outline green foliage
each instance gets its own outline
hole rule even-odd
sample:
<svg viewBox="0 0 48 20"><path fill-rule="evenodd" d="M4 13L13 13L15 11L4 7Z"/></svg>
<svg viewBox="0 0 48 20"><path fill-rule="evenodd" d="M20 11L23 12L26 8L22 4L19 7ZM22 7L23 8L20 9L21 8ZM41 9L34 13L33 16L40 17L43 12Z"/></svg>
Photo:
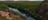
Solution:
<svg viewBox="0 0 48 20"><path fill-rule="evenodd" d="M18 7L19 6L20 7L24 7L28 9L34 9L42 2L40 1L34 1L30 2L21 2L11 3L17 6Z"/></svg>
<svg viewBox="0 0 48 20"><path fill-rule="evenodd" d="M7 4L5 3L0 3L0 8L6 8L7 6Z"/></svg>
<svg viewBox="0 0 48 20"><path fill-rule="evenodd" d="M41 2L37 1L39 2L18 2L14 3L14 5L18 5L20 7L24 7L28 9L32 9L34 13L33 14L32 12L33 16L37 16L38 19L39 17L39 16L36 12L35 14L35 9L39 7L37 6L39 6Z"/></svg>
<svg viewBox="0 0 48 20"><path fill-rule="evenodd" d="M33 2L21 2L11 3L14 5L18 7L19 6L20 7L24 7L28 9L32 9L34 13L33 14L34 16L40 16L36 13L35 12L35 8L37 8L41 2L40 1L37 1ZM0 8L4 8L8 7L8 4L6 3L0 3ZM11 4L10 2L9 4ZM40 17L36 17L38 18ZM15 18L15 20L16 20L16 19Z"/></svg>

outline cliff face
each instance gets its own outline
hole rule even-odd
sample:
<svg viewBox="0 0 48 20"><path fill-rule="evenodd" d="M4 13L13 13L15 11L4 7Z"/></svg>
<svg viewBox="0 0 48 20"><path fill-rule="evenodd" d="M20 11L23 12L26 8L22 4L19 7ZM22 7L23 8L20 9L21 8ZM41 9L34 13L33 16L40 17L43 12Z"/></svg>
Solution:
<svg viewBox="0 0 48 20"><path fill-rule="evenodd" d="M42 2L39 7L39 13L41 17L42 15L42 20L47 20L48 15L47 17L48 9L48 1L46 0Z"/></svg>

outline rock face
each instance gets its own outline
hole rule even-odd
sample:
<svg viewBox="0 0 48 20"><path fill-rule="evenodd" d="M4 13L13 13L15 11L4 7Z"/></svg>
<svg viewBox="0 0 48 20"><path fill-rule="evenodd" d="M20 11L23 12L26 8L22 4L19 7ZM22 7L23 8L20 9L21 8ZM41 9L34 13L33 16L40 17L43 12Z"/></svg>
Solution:
<svg viewBox="0 0 48 20"><path fill-rule="evenodd" d="M3 9L5 8L1 9L0 10L0 15L3 16L8 16L9 12L8 13L8 9Z"/></svg>
<svg viewBox="0 0 48 20"><path fill-rule="evenodd" d="M8 16L9 12L0 11L2 17L3 16Z"/></svg>
<svg viewBox="0 0 48 20"><path fill-rule="evenodd" d="M1 9L0 10L0 14L2 17L6 17L6 19L12 20L13 18L12 14L10 18L9 12L10 13L9 11L8 13L8 9L3 9L5 8Z"/></svg>
<svg viewBox="0 0 48 20"><path fill-rule="evenodd" d="M45 1L41 3L39 7L39 11L38 11L40 16L42 16L42 20L47 20L48 14L48 4L47 0L45 0Z"/></svg>

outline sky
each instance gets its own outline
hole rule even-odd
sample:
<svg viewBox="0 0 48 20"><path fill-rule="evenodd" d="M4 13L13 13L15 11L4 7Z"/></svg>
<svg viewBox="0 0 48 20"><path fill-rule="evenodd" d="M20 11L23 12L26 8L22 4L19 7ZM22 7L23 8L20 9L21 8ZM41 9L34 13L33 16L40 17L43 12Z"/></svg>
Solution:
<svg viewBox="0 0 48 20"><path fill-rule="evenodd" d="M45 1L43 0L9 0L12 1ZM9 1L7 0L0 0L1 1Z"/></svg>
<svg viewBox="0 0 48 20"><path fill-rule="evenodd" d="M45 1L43 0L21 0L24 1ZM18 0L13 0L16 1L20 1Z"/></svg>
<svg viewBox="0 0 48 20"><path fill-rule="evenodd" d="M44 1L42 0L28 0L31 1Z"/></svg>

